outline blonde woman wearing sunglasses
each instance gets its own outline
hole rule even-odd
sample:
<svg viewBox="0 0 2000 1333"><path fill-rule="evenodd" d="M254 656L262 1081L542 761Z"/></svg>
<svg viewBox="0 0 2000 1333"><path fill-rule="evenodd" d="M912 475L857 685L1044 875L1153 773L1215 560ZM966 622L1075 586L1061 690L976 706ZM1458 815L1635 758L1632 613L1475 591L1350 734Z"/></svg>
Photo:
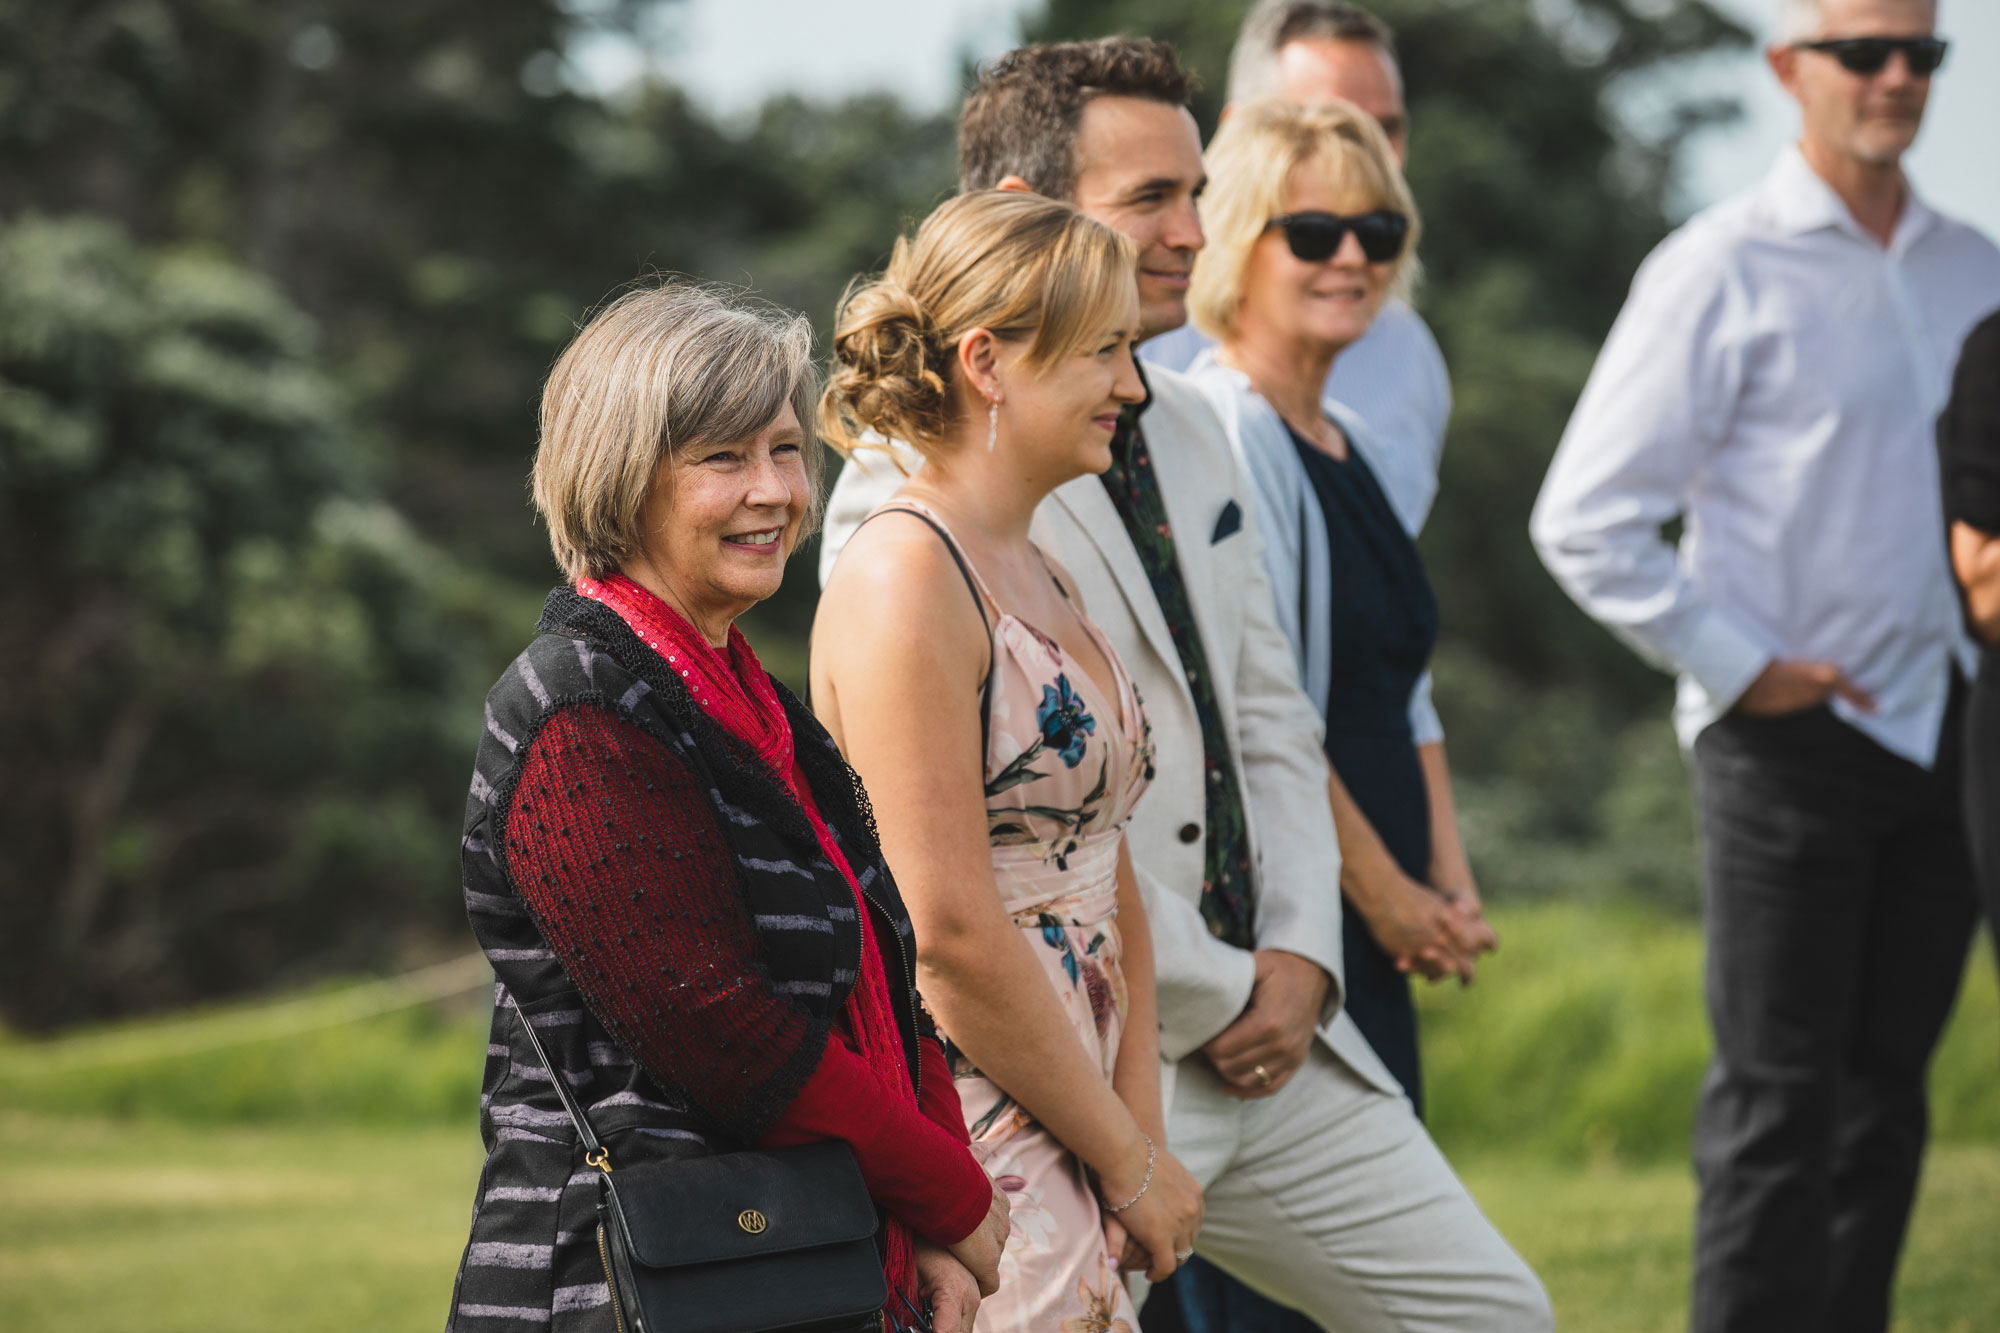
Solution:
<svg viewBox="0 0 2000 1333"><path fill-rule="evenodd" d="M1414 543L1415 514L1401 513L1383 484L1373 439L1361 418L1321 395L1339 353L1362 337L1389 295L1408 293L1420 220L1387 140L1376 122L1346 102L1304 107L1273 99L1236 108L1210 146L1203 223L1210 242L1194 274L1189 304L1194 321L1219 344L1190 368L1215 405L1258 488L1266 564L1307 692L1325 716L1330 792L1341 844L1348 1010L1422 1114L1421 1068L1408 973L1472 980L1478 955L1494 946L1456 825L1440 730L1429 702L1428 662L1437 631L1437 606Z"/></svg>

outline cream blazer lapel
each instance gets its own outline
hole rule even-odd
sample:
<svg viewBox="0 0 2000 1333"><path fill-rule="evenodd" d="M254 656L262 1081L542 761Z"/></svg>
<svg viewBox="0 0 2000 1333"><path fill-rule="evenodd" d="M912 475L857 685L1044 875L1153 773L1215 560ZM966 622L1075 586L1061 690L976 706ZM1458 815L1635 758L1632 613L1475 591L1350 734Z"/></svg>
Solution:
<svg viewBox="0 0 2000 1333"><path fill-rule="evenodd" d="M1053 498L1097 556L1108 573L1128 611L1144 633L1147 642L1169 674L1179 673L1179 658L1149 578L1127 534L1121 516L1105 490L1102 477L1091 475L1075 479L1054 491Z"/></svg>

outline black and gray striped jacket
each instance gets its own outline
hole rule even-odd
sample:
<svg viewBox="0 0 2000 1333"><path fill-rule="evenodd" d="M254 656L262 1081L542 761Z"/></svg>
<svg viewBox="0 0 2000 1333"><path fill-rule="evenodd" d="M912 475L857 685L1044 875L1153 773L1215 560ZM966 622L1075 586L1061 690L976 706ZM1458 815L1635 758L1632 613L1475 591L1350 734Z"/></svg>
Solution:
<svg viewBox="0 0 2000 1333"><path fill-rule="evenodd" d="M675 673L610 610L563 587L549 596L534 640L490 691L467 809L461 862L468 915L497 975L496 1005L483 1080L481 1126L487 1154L447 1327L460 1333L531 1326L594 1333L614 1327L595 1239L598 1186L560 1102L522 1033L508 996L516 997L618 1163L740 1148L776 1121L819 1063L831 1023L852 990L863 942L851 887L822 853L803 810L749 749L713 723L691 698ZM508 874L506 823L519 770L539 729L562 709L584 705L608 707L666 747L709 795L717 823L738 861L741 893L755 919L759 952L774 985L811 1014L810 1039L746 1100L734 1123L719 1123L668 1082L638 1066L604 1020L585 1003ZM813 797L875 911L897 1019L912 1072L920 1068L917 1042L936 1037L915 996L911 924L881 854L859 782L810 713L779 684Z"/></svg>

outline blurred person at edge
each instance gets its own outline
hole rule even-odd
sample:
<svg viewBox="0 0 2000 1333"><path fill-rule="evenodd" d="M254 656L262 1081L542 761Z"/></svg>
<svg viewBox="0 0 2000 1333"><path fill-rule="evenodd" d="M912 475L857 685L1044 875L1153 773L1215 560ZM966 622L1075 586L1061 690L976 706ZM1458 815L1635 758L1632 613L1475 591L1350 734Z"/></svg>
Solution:
<svg viewBox="0 0 2000 1333"><path fill-rule="evenodd" d="M1409 127L1393 31L1377 16L1360 7L1335 0L1261 0L1245 18L1231 55L1224 124L1238 105L1274 96L1304 106L1339 100L1357 107L1380 124L1400 169L1406 161ZM1402 291L1391 293L1365 334L1335 360L1322 396L1367 423L1369 439L1361 449L1407 529L1420 532L1434 499L1453 397L1446 365L1430 329ZM1185 371L1213 341L1192 322L1143 344L1139 354L1150 363ZM1419 740L1442 739L1433 713L1419 724Z"/></svg>
<svg viewBox="0 0 2000 1333"><path fill-rule="evenodd" d="M1965 812L1974 861L1995 943L2000 943L2000 310L1995 310L1966 337L1954 377L1951 398L1938 427L1942 479L1953 568L1960 584L1968 627L1985 649L1966 707Z"/></svg>
<svg viewBox="0 0 2000 1333"><path fill-rule="evenodd" d="M1002 1290L979 1310L981 1331L1130 1327L1138 1316L1120 1271L1129 1235L1153 1277L1166 1278L1192 1251L1201 1216L1201 1188L1166 1148L1150 934L1123 831L1154 773L1150 726L1129 677L1062 573L1028 538L1034 510L1058 484L1104 470L1123 407L1145 397L1130 351L1138 326L1135 246L1119 232L1061 203L1024 192L985 190L950 198L896 248L886 273L851 290L837 317L821 433L845 455L899 439L923 453L925 466L850 539L817 607L811 651L814 707L870 788L884 850L896 867L917 929L920 988L955 1054L956 1085L976 1154L1014 1198L1022 1228L1002 1259Z"/></svg>
<svg viewBox="0 0 2000 1333"><path fill-rule="evenodd" d="M1546 1330L1554 1321L1542 1285L1478 1209L1343 1006L1339 855L1317 710L1301 689L1264 572L1253 490L1202 392L1176 372L1139 367L1148 398L1124 411L1107 472L1063 483L1036 511L1029 535L1058 560L1143 696L1155 743L1155 779L1131 821L1128 843L1151 927L1169 1147L1206 1191L1198 1252L1258 1289L1330 1326L1356 1330ZM1186 75L1165 43L1129 38L1022 48L995 61L967 99L960 125L961 189L1018 188L1065 200L1126 234L1139 246L1140 332L1154 335L1184 323L1188 278L1203 238L1196 202L1205 177ZM855 526L904 482L898 467L853 459L841 472L829 504L822 577ZM1017 434L1004 401L997 416L1000 446ZM897 464L920 475L921 455L899 447Z"/></svg>
<svg viewBox="0 0 2000 1333"><path fill-rule="evenodd" d="M1943 53L1931 0L1784 0L1768 64L1802 109L1803 132L1758 186L1693 218L1649 256L1602 351L1544 483L1530 528L1545 565L1582 607L1650 660L1679 672L1676 729L1692 760L1705 878L1708 1010L1716 1047L1697 1107L1693 1154L1699 1183L1691 1321L1698 1331L1882 1330L1927 1134L1925 1070L1961 977L1976 909L1960 795L1963 680L1976 667L1949 568L1932 431L1965 333L2000 301L2000 249L1923 204L1901 170ZM1678 551L1662 531L1677 516L1685 522Z"/></svg>
<svg viewBox="0 0 2000 1333"><path fill-rule="evenodd" d="M1239 105L1208 146L1209 187L1200 206L1209 244L1195 272L1188 305L1195 323L1220 341L1197 357L1189 376L1207 392L1256 488L1266 568L1307 692L1324 719L1330 798L1340 839L1347 1011L1402 1085L1420 1118L1424 1109L1417 1025L1407 972L1471 979L1477 954L1492 947L1458 830L1443 747L1422 729L1432 719L1425 676L1438 625L1437 607L1411 528L1386 495L1365 421L1323 395L1330 364L1364 336L1387 297L1409 291L1421 224L1386 137L1374 120L1345 102L1301 105L1269 99ZM1304 1317L1271 1304L1210 1265L1197 1265L1176 1279L1187 1326L1198 1333L1313 1328Z"/></svg>
<svg viewBox="0 0 2000 1333"><path fill-rule="evenodd" d="M761 668L734 619L778 590L785 561L815 520L821 448L811 427L818 391L804 319L679 282L628 292L590 321L555 364L544 391L532 491L568 585L550 593L534 639L489 693L462 845L468 915L500 983L480 1113L487 1153L449 1326L470 1331L519 1326L610 1333L616 1321L595 1241L597 1179L519 1021L527 1013L618 1165L764 1146L845 1139L885 1220L881 1243L891 1286L935 1307L939 1329L970 1330L980 1294L995 1290L1008 1203L972 1155L943 1049L917 998L909 919L871 828L857 779L811 714Z"/></svg>

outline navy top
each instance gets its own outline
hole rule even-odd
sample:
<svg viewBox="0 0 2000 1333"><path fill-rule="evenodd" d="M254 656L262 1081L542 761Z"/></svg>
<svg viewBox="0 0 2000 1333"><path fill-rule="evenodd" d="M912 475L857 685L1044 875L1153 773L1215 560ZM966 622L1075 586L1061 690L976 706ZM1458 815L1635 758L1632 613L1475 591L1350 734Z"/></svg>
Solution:
<svg viewBox="0 0 2000 1333"><path fill-rule="evenodd" d="M1350 446L1346 460L1337 460L1294 432L1289 432L1325 517L1331 566L1332 682L1325 710L1327 733L1391 734L1413 745L1409 717L1410 697L1433 652L1438 630L1438 606L1416 546L1402 525L1364 457Z"/></svg>
<svg viewBox="0 0 2000 1333"><path fill-rule="evenodd" d="M1350 445L1344 461L1332 457L1293 431L1290 435L1325 518L1330 564L1331 681L1326 702L1325 752L1335 772L1405 874L1420 883L1429 882L1431 845L1428 795L1409 715L1411 695L1430 658L1438 632L1438 606L1415 543L1402 525L1364 457ZM1350 902L1343 919L1347 1010L1423 1115L1423 1096L1415 1017L1406 977L1369 933L1365 922Z"/></svg>

